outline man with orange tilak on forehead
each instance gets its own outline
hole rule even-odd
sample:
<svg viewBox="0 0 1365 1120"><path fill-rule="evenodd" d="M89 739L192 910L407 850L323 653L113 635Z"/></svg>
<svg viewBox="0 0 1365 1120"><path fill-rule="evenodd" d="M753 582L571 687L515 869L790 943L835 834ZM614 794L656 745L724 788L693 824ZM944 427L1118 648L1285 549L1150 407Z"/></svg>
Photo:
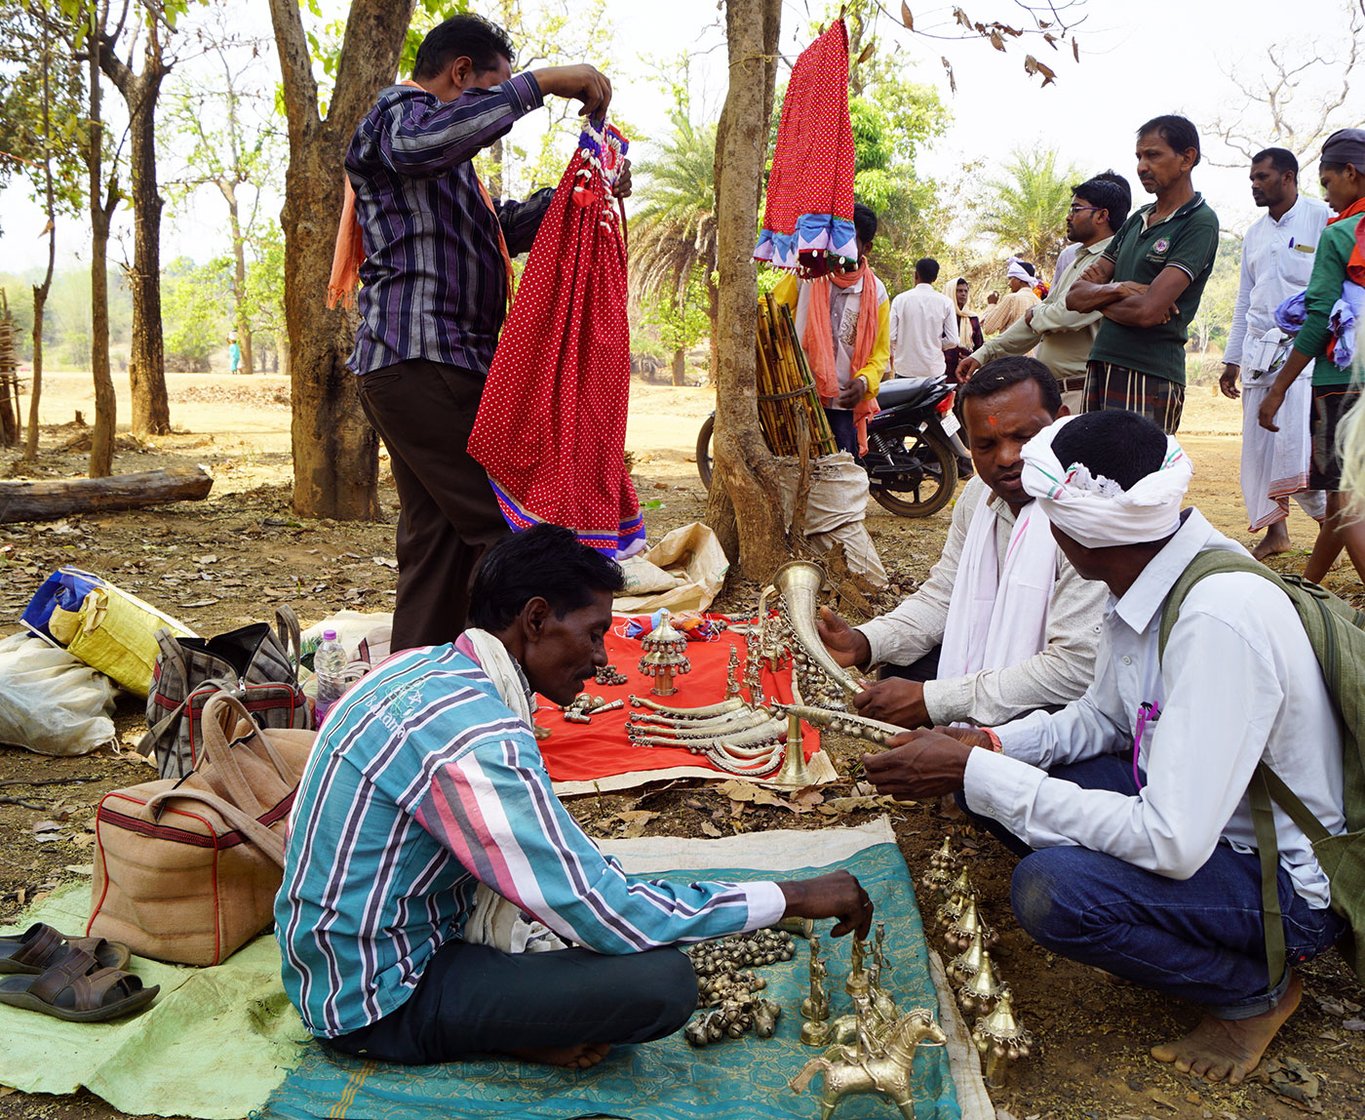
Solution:
<svg viewBox="0 0 1365 1120"><path fill-rule="evenodd" d="M1058 381L1040 361L1012 355L987 363L960 389L967 442L976 474L957 502L943 555L919 589L892 612L855 628L826 608L818 620L819 634L833 657L843 666L885 665L883 676L852 700L859 713L907 727L964 721L989 725L1041 708L1056 709L1081 695L1092 676L1104 595L1104 587L1082 580L1055 547L1045 516L1020 484L1022 446L1064 411Z"/></svg>

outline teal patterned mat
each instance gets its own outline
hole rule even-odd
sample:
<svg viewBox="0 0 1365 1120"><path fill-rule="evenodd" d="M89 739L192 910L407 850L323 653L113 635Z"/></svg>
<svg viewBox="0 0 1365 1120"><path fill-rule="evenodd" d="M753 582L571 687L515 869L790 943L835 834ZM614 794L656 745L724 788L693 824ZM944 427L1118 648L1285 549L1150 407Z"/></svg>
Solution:
<svg viewBox="0 0 1365 1120"><path fill-rule="evenodd" d="M792 1092L786 1083L816 1051L799 1043L800 1002L807 992L807 953L800 939L795 960L761 968L770 996L784 1008L776 1036L765 1041L749 1035L698 1050L689 1046L680 1034L649 1044L615 1048L603 1063L589 1071L568 1071L510 1061L409 1067L346 1059L314 1044L271 1098L260 1120L305 1120L344 1116L354 1120L432 1120L502 1118L557 1120L596 1116L651 1120L808 1120L819 1115L819 1077L802 1095ZM878 919L887 922L885 985L902 1011L938 1005L929 975L925 939L908 870L896 845L880 842L835 865L782 873L784 879L843 867L859 877L875 903ZM923 1045L916 1054L916 1120L961 1120L945 1049ZM852 1009L842 985L848 972L850 939L822 936L836 1016ZM887 1099L871 1095L844 1098L834 1113L835 1120L877 1120L898 1115ZM672 872L676 878L757 879L774 877L771 873L732 867ZM650 870L650 878L671 876Z"/></svg>

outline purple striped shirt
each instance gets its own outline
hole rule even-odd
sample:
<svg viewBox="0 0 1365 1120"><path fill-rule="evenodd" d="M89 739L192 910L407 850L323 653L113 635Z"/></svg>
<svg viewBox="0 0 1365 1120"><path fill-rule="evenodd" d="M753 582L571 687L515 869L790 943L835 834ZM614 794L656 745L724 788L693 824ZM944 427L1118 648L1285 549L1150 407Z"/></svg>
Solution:
<svg viewBox="0 0 1365 1120"><path fill-rule="evenodd" d="M525 71L490 89L469 89L454 101L444 102L422 89L406 85L387 88L356 129L344 163L356 195L356 209L367 259L360 269L362 285L357 298L361 321L349 366L360 374L415 357L484 372L490 364L506 309L506 278L494 218L480 194L471 157L508 132L517 119L544 104L538 82ZM494 204L511 255L528 251L554 192L547 188L524 202L498 201Z"/></svg>

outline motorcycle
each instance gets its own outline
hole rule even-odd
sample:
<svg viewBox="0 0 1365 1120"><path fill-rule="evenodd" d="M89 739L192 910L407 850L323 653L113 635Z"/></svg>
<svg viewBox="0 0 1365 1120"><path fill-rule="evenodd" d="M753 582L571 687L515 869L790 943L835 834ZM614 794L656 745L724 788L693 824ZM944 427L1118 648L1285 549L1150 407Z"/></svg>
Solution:
<svg viewBox="0 0 1365 1120"><path fill-rule="evenodd" d="M871 496L884 508L899 516L914 518L932 515L948 504L954 494L959 476L958 459L967 459L967 451L957 436L961 425L952 411L956 390L945 374L922 378L894 378L883 382L876 398L881 411L868 419L868 452L857 459L868 475ZM698 470L704 485L709 489L712 475L711 443L714 426L714 412L704 423L698 435L696 453Z"/></svg>

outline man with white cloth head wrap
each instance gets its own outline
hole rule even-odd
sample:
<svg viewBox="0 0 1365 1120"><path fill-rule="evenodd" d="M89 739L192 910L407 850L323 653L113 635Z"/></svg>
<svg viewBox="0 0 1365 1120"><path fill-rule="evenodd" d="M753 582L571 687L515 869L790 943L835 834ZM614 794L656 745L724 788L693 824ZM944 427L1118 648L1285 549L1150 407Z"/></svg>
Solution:
<svg viewBox="0 0 1365 1120"><path fill-rule="evenodd" d="M1007 263L1007 280L1010 292L986 312L981 322L982 329L987 336L996 335L1006 330L1040 302L1040 298L1033 289L1037 282L1036 270L1032 264L1010 257Z"/></svg>
<svg viewBox="0 0 1365 1120"><path fill-rule="evenodd" d="M1113 409L1059 421L1039 434L1024 451L1024 485L1048 515L1059 546L1083 576L1104 581L1111 591L1094 681L1084 696L1056 714L1038 712L989 731L945 727L905 733L888 752L863 757L867 775L882 793L906 799L958 791L965 807L1022 857L1014 873L1011 898L1019 922L1040 944L1057 953L1204 1006L1205 1018L1187 1037L1152 1048L1153 1057L1215 1081L1241 1082L1257 1065L1266 1047L1299 1002L1302 984L1290 968L1272 986L1267 963L1259 860L1247 790L1258 762L1269 763L1331 834L1344 832L1341 731L1313 649L1289 599L1270 582L1251 572L1216 572L1190 588L1160 655L1159 634L1166 602L1184 569L1205 550L1246 553L1192 508L1180 509L1193 469L1179 445L1144 416ZM1288 965L1311 958L1334 944L1345 924L1329 907L1331 889L1306 837L1277 806L1278 876Z"/></svg>
<svg viewBox="0 0 1365 1120"><path fill-rule="evenodd" d="M988 364L960 389L967 439L976 474L958 500L941 557L919 589L893 611L854 628L829 609L817 620L821 637L835 659L847 666L884 663L883 677L853 698L860 713L906 727L961 721L990 726L1044 707L1057 708L1080 696L1092 679L1106 589L1080 576L1057 549L1044 514L1020 484L1022 448L1062 411L1060 387L1042 362L1013 355Z"/></svg>

